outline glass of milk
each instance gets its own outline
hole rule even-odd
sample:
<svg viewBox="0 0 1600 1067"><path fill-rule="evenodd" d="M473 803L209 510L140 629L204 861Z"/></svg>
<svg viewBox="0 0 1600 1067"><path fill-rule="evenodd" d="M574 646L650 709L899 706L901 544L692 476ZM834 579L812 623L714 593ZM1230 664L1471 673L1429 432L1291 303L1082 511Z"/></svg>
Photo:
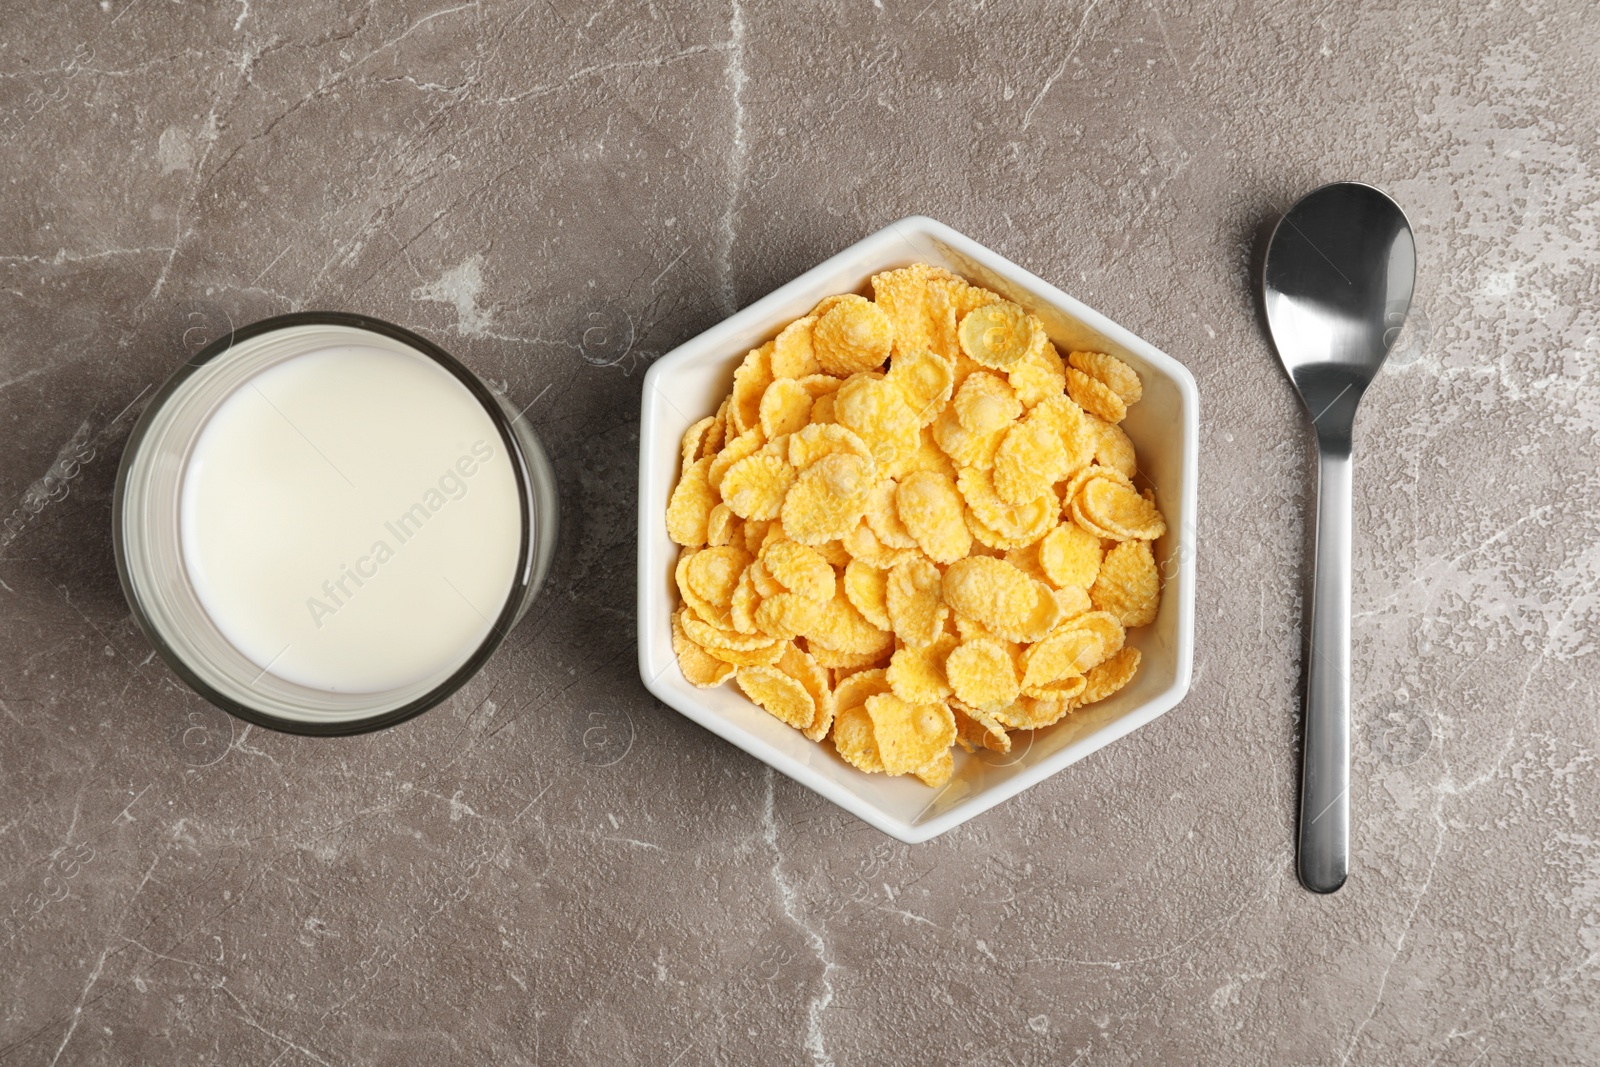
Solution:
<svg viewBox="0 0 1600 1067"><path fill-rule="evenodd" d="M170 377L140 419L123 454L114 507L114 539L121 582L137 621L170 667L211 702L253 723L298 733L347 735L392 725L443 701L479 669L533 602L548 569L558 529L557 494L548 458L525 419L458 362L422 337L381 321L348 314L305 313L259 321L204 349Z"/></svg>

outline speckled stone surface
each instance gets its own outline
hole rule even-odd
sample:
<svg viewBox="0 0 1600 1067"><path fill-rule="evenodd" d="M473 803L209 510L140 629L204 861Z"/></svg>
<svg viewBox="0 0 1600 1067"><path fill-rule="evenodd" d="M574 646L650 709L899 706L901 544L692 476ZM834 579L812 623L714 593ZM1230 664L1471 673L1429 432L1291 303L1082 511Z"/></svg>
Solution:
<svg viewBox="0 0 1600 1067"><path fill-rule="evenodd" d="M58 9L4 0L0 68L0 1063L467 1064L1014 1063L1431 1064L1600 1062L1600 787L1596 781L1600 371L1600 22L1582 1L1320 9L1292 3L769 3L678 5L83 2ZM896 845L648 698L634 668L633 535L639 380L652 359L888 220L933 214L1101 309L1190 366L1202 393L1198 644L1191 696L1159 721L930 845ZM245 728L188 693L153 655L121 599L110 551L110 491L122 442L155 383L228 324L311 307L369 312L427 333L528 408L559 466L567 524L549 590L482 675L451 703L377 737L312 741ZM1329 899L1299 889L1292 861L1310 437L1259 325L1247 278L1263 223L1311 186L1343 177L1382 184L1410 211L1422 261L1415 316L1359 417L1356 490L1354 878Z"/></svg>

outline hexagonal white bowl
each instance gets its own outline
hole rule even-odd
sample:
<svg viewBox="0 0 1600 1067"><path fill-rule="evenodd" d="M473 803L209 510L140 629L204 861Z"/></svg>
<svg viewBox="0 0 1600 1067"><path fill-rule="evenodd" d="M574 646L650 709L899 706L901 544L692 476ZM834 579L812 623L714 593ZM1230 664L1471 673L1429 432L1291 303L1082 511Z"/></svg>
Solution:
<svg viewBox="0 0 1600 1067"><path fill-rule="evenodd" d="M935 220L912 216L869 236L659 359L644 377L642 402L638 550L638 648L641 676L649 691L677 711L891 836L909 843L928 840L1028 788L1157 717L1177 704L1189 689L1192 661L1198 422L1198 394L1192 375L1171 357L1036 276ZM943 789L931 789L912 779L863 774L842 761L828 745L813 743L748 700L731 681L715 689L696 689L681 675L671 647L670 618L678 600L672 575L677 549L667 535L663 514L680 469L679 441L690 424L714 412L731 387L733 372L748 350L762 344L828 294L869 291L872 274L921 261L939 265L1010 298L1040 317L1057 348L1107 351L1133 366L1143 378L1144 394L1122 424L1139 451L1140 483L1153 487L1170 529L1156 548L1165 580L1158 619L1128 636L1144 656L1137 676L1125 690L1044 730L1015 734L1013 752L968 754L957 748L954 778Z"/></svg>

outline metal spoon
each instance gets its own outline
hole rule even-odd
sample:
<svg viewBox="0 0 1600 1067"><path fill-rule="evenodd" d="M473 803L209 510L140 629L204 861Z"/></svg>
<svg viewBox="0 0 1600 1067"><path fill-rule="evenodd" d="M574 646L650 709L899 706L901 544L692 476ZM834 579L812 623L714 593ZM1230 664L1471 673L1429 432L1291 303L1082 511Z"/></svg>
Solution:
<svg viewBox="0 0 1600 1067"><path fill-rule="evenodd" d="M1352 432L1357 406L1406 320L1415 278L1415 247L1409 223L1397 204L1378 189L1357 182L1329 184L1306 195L1282 217L1271 236L1262 278L1266 316L1277 351L1311 418L1319 446L1318 518L1304 716L1303 768L1299 832L1299 877L1307 889L1331 893L1346 882L1349 861L1350 635L1352 474Z"/></svg>

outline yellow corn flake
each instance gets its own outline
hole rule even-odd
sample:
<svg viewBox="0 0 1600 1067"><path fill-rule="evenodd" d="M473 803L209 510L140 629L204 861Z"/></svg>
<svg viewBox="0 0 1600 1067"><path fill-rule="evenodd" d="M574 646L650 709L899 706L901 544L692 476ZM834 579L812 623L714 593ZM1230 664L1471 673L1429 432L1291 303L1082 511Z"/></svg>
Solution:
<svg viewBox="0 0 1600 1067"><path fill-rule="evenodd" d="M1022 685L1026 688L1036 688L1081 675L1104 658L1104 648L1101 636L1088 628L1073 628L1069 624L1028 647L1022 653L1023 676Z"/></svg>
<svg viewBox="0 0 1600 1067"><path fill-rule="evenodd" d="M963 618L991 630L1012 629L1021 624L1036 608L1039 598L1036 588L1041 586L1016 567L1003 559L976 555L970 555L951 564L945 571L942 592L945 600L957 614L957 625L961 626Z"/></svg>
<svg viewBox="0 0 1600 1067"><path fill-rule="evenodd" d="M813 546L844 537L861 519L865 511L873 479L872 462L849 454L832 454L817 460L802 471L785 498L780 514L784 531L792 540Z"/></svg>
<svg viewBox="0 0 1600 1067"><path fill-rule="evenodd" d="M1086 686L1075 702L1078 707L1096 702L1110 696L1128 684L1136 673L1141 657L1139 650L1132 647L1126 647L1088 673Z"/></svg>
<svg viewBox="0 0 1600 1067"><path fill-rule="evenodd" d="M1060 622L1060 605L1050 589L1001 559L973 556L953 563L945 571L942 588L944 599L953 609L1007 640L1027 642L1040 640Z"/></svg>
<svg viewBox="0 0 1600 1067"><path fill-rule="evenodd" d="M925 765L916 769L913 773L924 785L938 789L949 783L953 776L954 768L954 757L951 749L947 747Z"/></svg>
<svg viewBox="0 0 1600 1067"><path fill-rule="evenodd" d="M1049 701L1060 705L1057 716L1066 712L1086 687L1087 679L1082 675L1067 675L1051 682L1035 686L1023 685L1021 700Z"/></svg>
<svg viewBox="0 0 1600 1067"><path fill-rule="evenodd" d="M815 373L806 375L797 379L799 385L807 391L814 401L834 392L843 384L844 379L835 376L822 373Z"/></svg>
<svg viewBox="0 0 1600 1067"><path fill-rule="evenodd" d="M771 371L775 379L798 379L821 372L820 364L814 352L813 331L816 319L807 316L790 323L774 340L770 360Z"/></svg>
<svg viewBox="0 0 1600 1067"><path fill-rule="evenodd" d="M1094 478L1087 481L1072 500L1073 517L1089 528L1109 531L1112 538L1121 541L1134 539L1153 540L1165 534L1166 524L1158 509L1148 500L1130 487L1105 478Z"/></svg>
<svg viewBox="0 0 1600 1067"><path fill-rule="evenodd" d="M813 546L834 569L842 569L850 563L851 556L844 548L841 540L834 539L817 546Z"/></svg>
<svg viewBox="0 0 1600 1067"><path fill-rule="evenodd" d="M1064 394L1066 381L1064 364L1055 347L1041 334L1039 343L1026 357L1007 369L1007 378L1016 396L1025 408L1031 409L1041 402Z"/></svg>
<svg viewBox="0 0 1600 1067"><path fill-rule="evenodd" d="M774 596L788 590L773 578L763 562L759 558L747 568L746 573L758 595L763 598ZM766 546L758 547L758 553L764 550Z"/></svg>
<svg viewBox="0 0 1600 1067"><path fill-rule="evenodd" d="M810 415L812 425L826 425L835 423L835 397L836 391L831 391L815 398Z"/></svg>
<svg viewBox="0 0 1600 1067"><path fill-rule="evenodd" d="M881 666L879 662L867 665L847 667L835 667L829 671L836 689L843 681L852 676Z"/></svg>
<svg viewBox="0 0 1600 1067"><path fill-rule="evenodd" d="M902 522L923 553L937 563L952 563L966 556L971 548L971 536L963 519L964 500L956 485L945 475L927 471L920 471L907 475L900 483L896 492L896 510Z"/></svg>
<svg viewBox="0 0 1600 1067"><path fill-rule="evenodd" d="M778 524L772 521L762 520L750 520L743 523L742 535L746 549L754 556L759 554L768 532Z"/></svg>
<svg viewBox="0 0 1600 1067"><path fill-rule="evenodd" d="M986 435L1006 428L1022 414L1023 407L1009 383L1003 378L988 372L979 372L968 377L954 396L952 405L961 426L976 435Z"/></svg>
<svg viewBox="0 0 1600 1067"><path fill-rule="evenodd" d="M965 514L965 521L974 540L973 554L991 555L997 558L1003 558L1012 551L1026 547L1035 541L1036 535L1009 537L984 523L969 509Z"/></svg>
<svg viewBox="0 0 1600 1067"><path fill-rule="evenodd" d="M789 442L793 434L785 433L774 438L766 439L762 447L757 454L769 455L788 462Z"/></svg>
<svg viewBox="0 0 1600 1067"><path fill-rule="evenodd" d="M745 634L713 624L697 617L691 612L684 615L683 624L688 637L702 647L716 654L723 650L734 651L758 651L774 643L773 636L763 633Z"/></svg>
<svg viewBox="0 0 1600 1067"><path fill-rule="evenodd" d="M1024 410L1010 385L1003 379L985 370L967 376L955 394L951 404L933 424L935 439L941 449L960 467L990 468L1007 431Z"/></svg>
<svg viewBox="0 0 1600 1067"><path fill-rule="evenodd" d="M892 323L894 354L912 353L932 348L947 355L944 346L954 327L955 309L947 295L941 295L936 304L928 282L942 273L926 264L915 264L909 267L874 275L871 280L875 302Z"/></svg>
<svg viewBox="0 0 1600 1067"><path fill-rule="evenodd" d="M1039 552L1043 540L1006 551L1002 558L1020 570L1029 577L1037 581L1054 586L1039 562Z"/></svg>
<svg viewBox="0 0 1600 1067"><path fill-rule="evenodd" d="M860 296L847 295L837 301L817 320L812 335L816 357L823 372L842 377L879 368L889 356L894 339L894 329L890 319L880 307Z"/></svg>
<svg viewBox="0 0 1600 1067"><path fill-rule="evenodd" d="M688 577L693 558L701 550L693 549L684 549L680 553L674 574L676 584L683 603L690 611L691 615L714 625L726 628L728 624L727 610L708 601L696 592Z"/></svg>
<svg viewBox="0 0 1600 1067"><path fill-rule="evenodd" d="M902 478L914 472L925 471L944 475L953 482L958 472L957 466L939 445L932 424L922 427L918 450L908 461L902 464L898 475Z"/></svg>
<svg viewBox="0 0 1600 1067"><path fill-rule="evenodd" d="M715 421L703 438L698 459L716 455L726 441L728 433L728 410L731 404L731 395L723 400L714 417Z"/></svg>
<svg viewBox="0 0 1600 1067"><path fill-rule="evenodd" d="M720 493L721 483L729 468L738 462L758 452L765 443L765 436L758 426L754 426L726 443L716 456L711 459L707 474L708 483L713 490Z"/></svg>
<svg viewBox="0 0 1600 1067"><path fill-rule="evenodd" d="M951 272L940 270L930 276L929 288L943 288L949 295L958 320L974 310L1005 299L1000 294L976 285L972 285Z"/></svg>
<svg viewBox="0 0 1600 1067"><path fill-rule="evenodd" d="M964 383L974 373L988 373L988 369L973 360L960 350L957 344L954 359L954 378L953 387L957 392Z"/></svg>
<svg viewBox="0 0 1600 1067"><path fill-rule="evenodd" d="M768 643L747 649L739 649L705 645L701 646L708 654L737 667L756 666L769 666L776 663L782 653L785 643L782 639L768 638Z"/></svg>
<svg viewBox="0 0 1600 1067"><path fill-rule="evenodd" d="M1072 679L1084 675L1124 647L1124 631L1113 617L1103 612L1092 612L1074 619L1026 650L1023 655L1023 687L1037 689L1054 685L1074 686ZM1060 699L1070 699L1076 695L1076 691L1055 693Z"/></svg>
<svg viewBox="0 0 1600 1067"><path fill-rule="evenodd" d="M892 639L887 646L868 653L847 653L834 651L817 644L808 643L808 649L821 666L839 669L850 669L882 667L886 665L892 652Z"/></svg>
<svg viewBox="0 0 1600 1067"><path fill-rule="evenodd" d="M1137 373L1120 359L1105 353L1086 351L1072 351L1068 358L1072 367L1097 380L1117 394L1127 406L1137 402L1142 398L1142 383Z"/></svg>
<svg viewBox="0 0 1600 1067"><path fill-rule="evenodd" d="M820 666L811 655L791 643L786 646L777 664L778 669L801 684L816 706L811 724L800 728L808 739L820 742L829 733L836 710L836 704L827 669Z"/></svg>
<svg viewBox="0 0 1600 1067"><path fill-rule="evenodd" d="M947 408L935 421L931 427L936 444L947 457L951 465L958 468L974 467L986 469L992 467L999 447L1003 440L1009 424L987 433L975 433L962 426L955 408Z"/></svg>
<svg viewBox="0 0 1600 1067"><path fill-rule="evenodd" d="M1064 622L1092 610L1092 603L1086 588L1074 585L1068 585L1053 591L1061 610L1060 617Z"/></svg>
<svg viewBox="0 0 1600 1067"><path fill-rule="evenodd" d="M861 707L869 697L891 692L891 688L886 676L886 670L879 668L869 668L853 674L840 682L835 691L836 710L842 711L848 708Z"/></svg>
<svg viewBox="0 0 1600 1067"><path fill-rule="evenodd" d="M925 426L932 423L951 398L954 379L954 367L951 361L929 350L895 356L885 379L887 384L899 391L920 425Z"/></svg>
<svg viewBox="0 0 1600 1067"><path fill-rule="evenodd" d="M1119 423L1126 416L1126 405L1120 396L1109 387L1074 367L1068 367L1066 371L1068 395L1086 411L1094 414L1112 423Z"/></svg>
<svg viewBox="0 0 1600 1067"><path fill-rule="evenodd" d="M958 334L962 350L976 362L990 368L1007 369L1025 358L1039 342L1043 332L1041 323L1020 306L1009 301L997 301L968 313L960 322Z"/></svg>
<svg viewBox="0 0 1600 1067"><path fill-rule="evenodd" d="M963 280L941 268L932 268L929 273L926 308L930 350L954 363L958 357L966 359L958 339L958 325L966 304L962 293L969 288Z"/></svg>
<svg viewBox="0 0 1600 1067"><path fill-rule="evenodd" d="M760 348L750 351L735 373L728 418L734 430L741 434L757 426L759 422L759 409L760 399L774 379L771 366L771 355L774 345L770 342Z"/></svg>
<svg viewBox="0 0 1600 1067"><path fill-rule="evenodd" d="M712 462L709 458L694 462L680 479L671 496L667 510L667 524L669 536L675 543L689 547L698 547L706 544L708 523L711 510L720 502L706 479Z"/></svg>
<svg viewBox="0 0 1600 1067"><path fill-rule="evenodd" d="M953 691L945 674L944 663L949 654L958 645L958 639L948 634L941 634L933 643L919 648L904 645L894 652L885 677L895 695L912 704L929 703L940 700L951 695Z"/></svg>
<svg viewBox="0 0 1600 1067"><path fill-rule="evenodd" d="M986 711L964 704L957 699L952 699L948 702L957 724L957 739L967 751L973 752L980 748L1008 754L1012 745L1006 727Z"/></svg>
<svg viewBox="0 0 1600 1067"><path fill-rule="evenodd" d="M970 555L1003 559L1009 549L1003 548L994 548L980 540L974 534ZM969 532L978 526L977 521L968 509L965 516L965 520L968 524ZM992 531L987 531L984 536L995 536Z"/></svg>
<svg viewBox="0 0 1600 1067"><path fill-rule="evenodd" d="M912 549L917 547L917 542L900 518L896 498L898 484L892 479L881 479L872 489L864 519L882 545L896 549Z"/></svg>
<svg viewBox="0 0 1600 1067"><path fill-rule="evenodd" d="M794 468L777 456L761 451L738 462L729 468L722 481L721 495L731 511L743 519L769 520L777 517L787 494L797 475Z"/></svg>
<svg viewBox="0 0 1600 1067"><path fill-rule="evenodd" d="M963 641L972 640L979 637L993 637L992 633L977 620L953 608L950 618L950 623L958 637Z"/></svg>
<svg viewBox="0 0 1600 1067"><path fill-rule="evenodd" d="M1097 478L1107 479L1132 489L1133 485L1130 479L1114 469L1096 464L1092 464L1075 473L1065 484L1060 498L1065 502L1070 503L1088 481Z"/></svg>
<svg viewBox="0 0 1600 1067"><path fill-rule="evenodd" d="M1038 561L1049 581L1057 587L1073 586L1087 588L1092 585L1099 571L1102 553L1099 539L1073 523L1063 523L1056 526L1038 545Z"/></svg>
<svg viewBox="0 0 1600 1067"><path fill-rule="evenodd" d="M831 424L812 424L791 435L788 441L789 462L796 468L802 470L825 456L835 454L849 454L865 459L871 459L871 453L864 441L850 429L841 425Z"/></svg>
<svg viewBox="0 0 1600 1067"><path fill-rule="evenodd" d="M1060 433L1065 459L1065 474L1069 476L1081 470L1094 460L1100 437L1097 427L1110 425L1097 417L1088 414L1067 396L1058 394L1044 399L1031 410L1030 417L1051 422Z"/></svg>
<svg viewBox="0 0 1600 1067"><path fill-rule="evenodd" d="M1095 607L1115 617L1125 627L1146 625L1154 621L1160 601L1160 580L1149 541L1132 540L1121 543L1106 554L1098 575L1088 594Z"/></svg>
<svg viewBox="0 0 1600 1067"><path fill-rule="evenodd" d="M955 721L949 709L943 702L911 704L890 693L868 697L864 705L871 722L885 773L892 775L911 773L924 766L955 741Z"/></svg>
<svg viewBox="0 0 1600 1067"><path fill-rule="evenodd" d="M859 560L852 560L845 569L843 587L847 598L860 614L880 630L888 630L892 628L888 614L887 599L888 573Z"/></svg>
<svg viewBox="0 0 1600 1067"><path fill-rule="evenodd" d="M758 416L760 426L769 440L798 430L807 425L813 401L811 395L799 382L789 378L780 378L767 387L759 403Z"/></svg>
<svg viewBox="0 0 1600 1067"><path fill-rule="evenodd" d="M1086 672L1088 668L1096 665L1122 649L1125 643L1126 631L1119 621L1109 613L1097 610L1085 613L1071 620L1069 625L1075 629L1085 630L1098 634L1103 651L1091 662L1087 662L1080 668Z"/></svg>
<svg viewBox="0 0 1600 1067"><path fill-rule="evenodd" d="M734 592L745 569L752 560L742 547L724 546L704 549L685 559L685 583L695 595L720 609L726 609L731 603Z"/></svg>
<svg viewBox="0 0 1600 1067"><path fill-rule="evenodd" d="M994 486L993 472L975 468L963 468L958 478L957 485L971 513L981 524L981 528L973 528L973 533L992 547L1003 549L1015 548L1041 540L1055 526L1060 510L1060 503L1049 488L1035 499L1019 504L1013 504L1002 499ZM985 530L994 531L995 537L982 537Z"/></svg>
<svg viewBox="0 0 1600 1067"><path fill-rule="evenodd" d="M813 723L817 710L814 701L801 682L776 667L744 667L736 672L736 682L749 698L777 718L798 730L805 730Z"/></svg>
<svg viewBox="0 0 1600 1067"><path fill-rule="evenodd" d="M993 471L993 485L999 498L1008 504L1019 505L1033 501L1050 492L1054 483L1066 475L1068 458L1062 443L1062 437L1051 420L1030 417L1008 429L995 455Z"/></svg>
<svg viewBox="0 0 1600 1067"><path fill-rule="evenodd" d="M899 640L912 647L929 646L943 631L944 621L949 610L941 596L941 573L933 563L920 558L898 564L889 573L886 602L893 631Z"/></svg>
<svg viewBox="0 0 1600 1067"><path fill-rule="evenodd" d="M755 610L755 629L782 640L791 640L815 625L822 616L822 604L796 593L774 593L769 597L764 597Z"/></svg>
<svg viewBox="0 0 1600 1067"><path fill-rule="evenodd" d="M702 456L701 450L712 428L717 425L717 417L709 416L691 425L684 435L681 446L682 461L680 473L686 473L690 466Z"/></svg>
<svg viewBox="0 0 1600 1067"><path fill-rule="evenodd" d="M858 294L836 294L823 298L810 312L808 316L819 319L835 306L860 295Z"/></svg>
<svg viewBox="0 0 1600 1067"><path fill-rule="evenodd" d="M786 589L807 598L824 603L832 599L835 591L836 576L831 565L816 549L785 539L769 543L762 549L761 560L768 574Z"/></svg>
<svg viewBox="0 0 1600 1067"><path fill-rule="evenodd" d="M884 773L884 766L876 740L874 724L863 703L837 710L831 734L832 741L837 752L848 763L866 773Z"/></svg>
<svg viewBox="0 0 1600 1067"><path fill-rule="evenodd" d="M734 666L713 656L690 639L685 632L682 623L684 608L672 616L672 645L680 668L686 679L693 685L700 688L709 688L719 685L735 672Z"/></svg>
<svg viewBox="0 0 1600 1067"><path fill-rule="evenodd" d="M752 568L747 568L734 592L729 611L729 621L735 631L746 634L756 633L755 613L762 599L755 587L751 572Z"/></svg>
<svg viewBox="0 0 1600 1067"><path fill-rule="evenodd" d="M867 523L863 521L842 539L842 545L850 557L881 570L887 571L903 561L921 558L917 549L895 549L883 544Z"/></svg>
<svg viewBox="0 0 1600 1067"><path fill-rule="evenodd" d="M1066 502L1066 516L1087 532L1102 541L1105 548L1120 540L1116 533L1101 527L1085 514L1082 507L1082 488L1099 476L1095 475L1086 477L1081 473L1067 482L1067 491L1063 498ZM1115 480L1123 477L1109 468L1102 468L1097 465L1088 470L1104 472Z"/></svg>
<svg viewBox="0 0 1600 1067"><path fill-rule="evenodd" d="M1096 416L1085 413L1085 420L1092 425L1096 433L1094 462L1117 471L1126 477L1131 479L1137 470L1137 457L1133 443L1121 426L1108 422Z"/></svg>
<svg viewBox="0 0 1600 1067"><path fill-rule="evenodd" d="M920 424L898 389L881 380L858 374L846 382L835 394L835 417L838 423L854 431L867 446L878 467L887 475L894 476L915 456L920 444Z"/></svg>
<svg viewBox="0 0 1600 1067"><path fill-rule="evenodd" d="M825 607L818 622L804 632L809 646L821 646L838 652L860 654L881 654L893 646L893 634L872 624L851 604L841 590Z"/></svg>
<svg viewBox="0 0 1600 1067"><path fill-rule="evenodd" d="M956 697L964 703L977 707L990 708L1003 706L1016 699L1021 691L1015 665L1007 649L998 642L986 637L960 643L945 660L945 674Z"/></svg>
<svg viewBox="0 0 1600 1067"><path fill-rule="evenodd" d="M995 710L993 714L996 719L1012 729L1031 730L1040 729L1058 722L1071 708L1071 701L1058 699L1040 699L1024 695L1007 706Z"/></svg>
<svg viewBox="0 0 1600 1067"><path fill-rule="evenodd" d="M719 547L731 544L736 540L742 542L741 521L725 503L718 503L709 514L707 524L707 542L710 546Z"/></svg>

